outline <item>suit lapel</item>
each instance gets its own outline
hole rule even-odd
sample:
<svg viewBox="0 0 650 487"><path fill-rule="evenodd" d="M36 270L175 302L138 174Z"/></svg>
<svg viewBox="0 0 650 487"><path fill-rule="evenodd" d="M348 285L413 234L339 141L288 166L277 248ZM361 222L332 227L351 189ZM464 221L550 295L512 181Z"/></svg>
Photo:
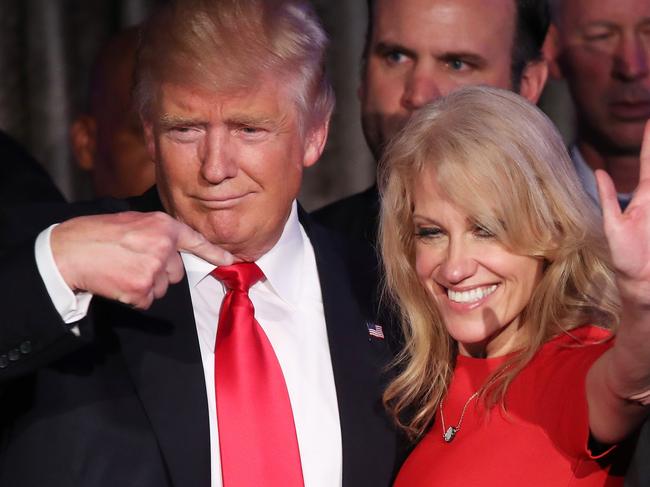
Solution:
<svg viewBox="0 0 650 487"><path fill-rule="evenodd" d="M155 302L150 310L144 313L137 313L123 308L124 317L116 319L113 329L119 336L126 364L140 399L156 436L173 485L179 487L190 485L210 485L210 448L208 411L204 374L187 281L183 279L180 283L170 287L165 297Z"/></svg>
<svg viewBox="0 0 650 487"><path fill-rule="evenodd" d="M120 338L125 359L138 394L155 433L173 485L177 487L210 485L210 453L209 422L205 380L188 283L185 277L180 283L170 286L164 298L155 301L149 311L137 313L122 307L124 313L130 317L116 322L125 325L113 327ZM155 189L134 200L132 208L141 211L151 211L162 210Z"/></svg>
<svg viewBox="0 0 650 487"><path fill-rule="evenodd" d="M321 286L333 370L337 393L343 450L343 486L371 485L375 486L388 485L392 475L395 458L395 436L386 417L380 400L384 385L382 372L390 357L388 348L383 341L370 337L366 323L374 321L373 304L376 290L375 270L376 262L374 258L351 261L364 255L346 255L346 248L337 244L322 227L310 223L309 218L301 211L301 221L314 247ZM351 263L359 268L360 272L350 273Z"/></svg>

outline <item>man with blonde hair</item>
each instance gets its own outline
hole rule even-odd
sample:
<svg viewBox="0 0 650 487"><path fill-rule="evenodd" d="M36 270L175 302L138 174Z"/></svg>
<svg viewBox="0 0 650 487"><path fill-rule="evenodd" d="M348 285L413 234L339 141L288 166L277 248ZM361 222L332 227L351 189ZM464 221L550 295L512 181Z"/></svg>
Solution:
<svg viewBox="0 0 650 487"><path fill-rule="evenodd" d="M312 223L296 203L303 168L315 163L323 150L334 99L323 69L326 38L311 8L301 0L189 0L166 5L146 26L136 72L136 96L148 150L156 166L156 187L139 198L65 211L112 211L118 214L76 217L41 232L0 262L4 281L26 306L9 306L0 333L0 373L3 413L0 417L0 484L16 486L285 486L389 486L396 467L396 437L380 404L384 367L390 358L387 330L377 321L375 263L371 249L353 247ZM50 221L66 220L58 214L30 218L39 231Z"/></svg>

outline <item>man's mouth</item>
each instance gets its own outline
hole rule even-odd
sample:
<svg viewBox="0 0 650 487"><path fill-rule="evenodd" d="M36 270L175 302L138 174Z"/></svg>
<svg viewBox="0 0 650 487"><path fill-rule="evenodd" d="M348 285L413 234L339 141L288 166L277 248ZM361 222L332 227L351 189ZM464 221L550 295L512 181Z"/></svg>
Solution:
<svg viewBox="0 0 650 487"><path fill-rule="evenodd" d="M202 205L211 209L226 209L231 207L237 204L243 200L249 193L236 193L216 196L212 197L202 197L198 199Z"/></svg>
<svg viewBox="0 0 650 487"><path fill-rule="evenodd" d="M644 121L650 117L650 101L643 100L641 101L615 101L609 104L610 113L616 118L625 121Z"/></svg>

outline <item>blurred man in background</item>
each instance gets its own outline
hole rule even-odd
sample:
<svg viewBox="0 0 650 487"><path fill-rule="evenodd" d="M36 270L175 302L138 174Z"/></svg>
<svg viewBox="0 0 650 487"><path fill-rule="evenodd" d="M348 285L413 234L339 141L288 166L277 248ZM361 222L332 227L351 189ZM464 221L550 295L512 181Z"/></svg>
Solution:
<svg viewBox="0 0 650 487"><path fill-rule="evenodd" d="M640 149L645 121L650 117L650 3L646 0L555 0L551 2L553 21L546 49L552 77L566 79L574 104L577 118L576 137L571 149L572 158L585 187L594 200L598 201L593 171L600 168L607 171L620 191L619 200L624 207L638 182Z"/></svg>
<svg viewBox="0 0 650 487"><path fill-rule="evenodd" d="M132 104L131 95L139 33L139 27L132 27L117 34L108 41L99 53L94 63L90 78L88 110L77 117L72 124L70 132L72 149L77 163L81 169L90 173L92 188L96 196L111 196L120 198L139 195L154 184L154 165L147 153L144 142L142 127L136 111Z"/></svg>

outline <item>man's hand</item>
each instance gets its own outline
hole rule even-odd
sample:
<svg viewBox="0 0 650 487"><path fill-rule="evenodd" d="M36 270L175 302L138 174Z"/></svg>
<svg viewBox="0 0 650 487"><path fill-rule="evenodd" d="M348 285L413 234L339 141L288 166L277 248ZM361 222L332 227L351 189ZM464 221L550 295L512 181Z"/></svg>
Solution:
<svg viewBox="0 0 650 487"><path fill-rule="evenodd" d="M180 281L185 273L178 251L185 251L196 255L216 265L229 265L235 260L230 253L207 241L203 236L186 225L161 212L149 213L126 212L116 214L88 216L71 219L54 228L51 235L51 247L56 264L67 285L75 291L85 291L127 304L137 308L146 309L157 299L164 295L169 285Z"/></svg>

